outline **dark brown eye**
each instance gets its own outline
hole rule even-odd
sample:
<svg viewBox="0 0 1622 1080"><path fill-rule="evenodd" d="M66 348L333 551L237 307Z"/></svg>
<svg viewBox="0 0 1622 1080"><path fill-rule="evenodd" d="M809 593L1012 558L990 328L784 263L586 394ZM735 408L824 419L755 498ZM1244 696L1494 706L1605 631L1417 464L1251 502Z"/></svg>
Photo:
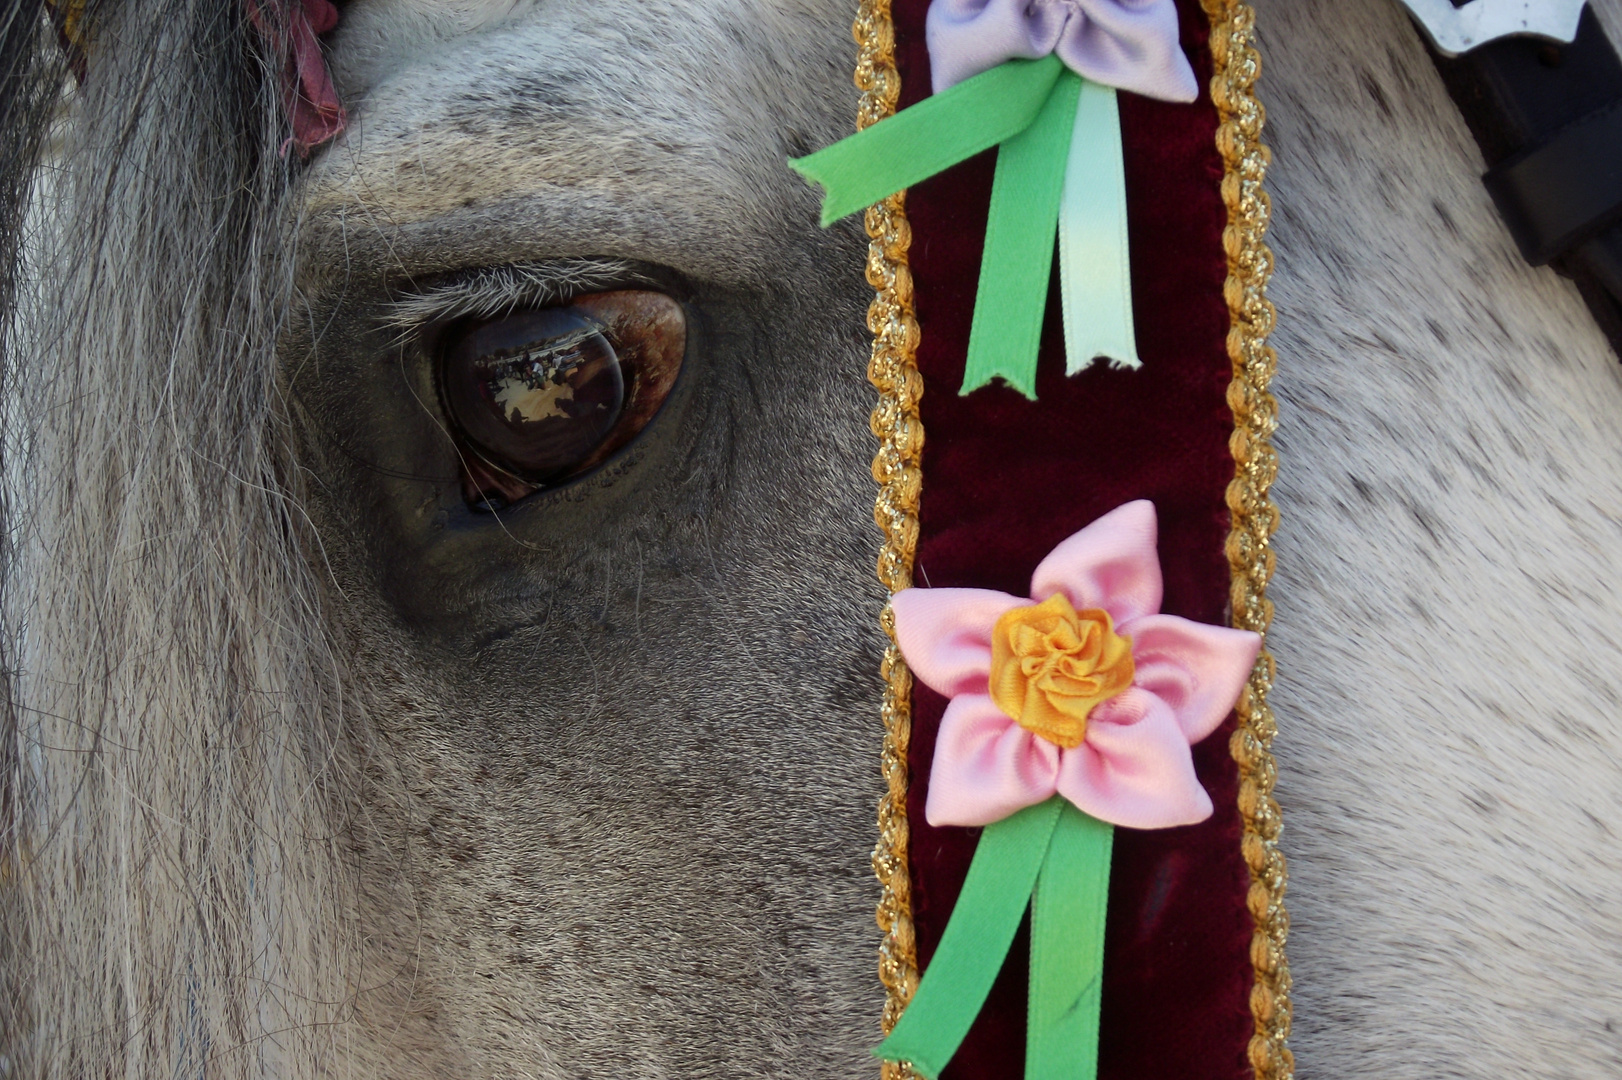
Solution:
<svg viewBox="0 0 1622 1080"><path fill-rule="evenodd" d="M463 456L464 493L472 505L496 509L539 488L566 480L597 466L634 437L658 411L678 374L685 346L685 324L681 305L664 294L642 291L618 291L581 297L566 306L518 312L504 317L463 324L448 334L442 350L441 389Z"/></svg>
<svg viewBox="0 0 1622 1080"><path fill-rule="evenodd" d="M606 327L577 308L561 308L523 313L477 327L455 341L445 357L445 397L452 416L468 439L496 465L518 478L542 485L568 473L589 455L613 427L623 410L625 382L618 355L604 333Z"/></svg>

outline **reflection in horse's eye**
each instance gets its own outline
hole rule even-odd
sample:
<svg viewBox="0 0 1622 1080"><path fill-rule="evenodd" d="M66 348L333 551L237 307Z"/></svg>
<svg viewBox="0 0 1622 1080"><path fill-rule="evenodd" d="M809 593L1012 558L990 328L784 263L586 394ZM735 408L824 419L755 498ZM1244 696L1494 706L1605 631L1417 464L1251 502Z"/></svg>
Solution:
<svg viewBox="0 0 1622 1080"><path fill-rule="evenodd" d="M479 326L457 339L445 353L444 392L450 413L468 439L493 464L519 478L543 485L569 473L593 452L621 415L625 384L617 353L603 334L604 326L573 308L526 312Z"/></svg>
<svg viewBox="0 0 1622 1080"><path fill-rule="evenodd" d="M602 463L651 420L673 385L685 347L685 325L680 304L658 292L620 291L577 298L569 306L528 311L459 326L444 341L440 377L442 397L452 420L463 461L463 491L471 506L496 509L541 487L575 477Z"/></svg>

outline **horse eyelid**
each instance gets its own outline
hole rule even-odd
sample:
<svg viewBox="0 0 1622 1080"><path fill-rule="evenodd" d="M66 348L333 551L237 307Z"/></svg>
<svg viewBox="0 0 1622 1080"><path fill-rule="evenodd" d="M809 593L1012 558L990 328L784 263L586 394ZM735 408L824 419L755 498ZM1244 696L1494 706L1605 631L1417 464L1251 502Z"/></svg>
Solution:
<svg viewBox="0 0 1622 1080"><path fill-rule="evenodd" d="M406 335L434 323L463 318L488 319L501 317L524 308L551 306L583 294L619 289L658 286L656 281L625 260L580 258L475 269L444 275L419 290L398 295L384 303L381 323Z"/></svg>

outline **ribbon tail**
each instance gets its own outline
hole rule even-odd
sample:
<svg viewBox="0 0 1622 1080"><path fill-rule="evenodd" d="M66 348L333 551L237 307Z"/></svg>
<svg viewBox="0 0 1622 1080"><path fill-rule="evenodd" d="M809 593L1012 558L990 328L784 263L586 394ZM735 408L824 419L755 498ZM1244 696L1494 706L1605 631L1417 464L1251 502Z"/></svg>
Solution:
<svg viewBox="0 0 1622 1080"><path fill-rule="evenodd" d="M1081 79L1067 70L1059 79L1043 109L1029 127L1000 147L993 185L984 250L961 394L967 394L997 378L1034 400L1037 357L1051 271L1056 228Z"/></svg>
<svg viewBox="0 0 1622 1080"><path fill-rule="evenodd" d="M917 1073L934 1080L950 1061L979 1012L1008 952L1036 883L1064 802L1057 796L984 828L962 889L940 943L912 999L890 1036L872 1052L877 1058L909 1062Z"/></svg>
<svg viewBox="0 0 1622 1080"><path fill-rule="evenodd" d="M1082 87L1069 151L1059 218L1060 277L1066 350L1066 373L1071 376L1090 367L1096 357L1105 356L1113 367L1141 368L1136 346L1131 293L1126 196L1121 130L1116 90L1087 80Z"/></svg>
<svg viewBox="0 0 1622 1080"><path fill-rule="evenodd" d="M1087 815L1065 801L1036 885L1033 903L1025 1080L1092 1080L1096 1077L1105 925L1114 827Z"/></svg>
<svg viewBox="0 0 1622 1080"><path fill-rule="evenodd" d="M1039 114L1064 69L1061 61L1052 54L1037 60L1010 60L926 99L820 151L788 162L792 169L826 189L820 222L825 227L1024 131Z"/></svg>

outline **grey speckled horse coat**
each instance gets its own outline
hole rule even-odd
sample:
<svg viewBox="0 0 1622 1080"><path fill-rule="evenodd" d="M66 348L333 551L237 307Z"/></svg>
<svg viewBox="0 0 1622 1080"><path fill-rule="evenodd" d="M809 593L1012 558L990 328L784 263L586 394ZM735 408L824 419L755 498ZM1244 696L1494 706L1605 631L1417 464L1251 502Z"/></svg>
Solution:
<svg viewBox="0 0 1622 1080"><path fill-rule="evenodd" d="M60 167L37 183L8 363L9 645L17 710L5 822L46 821L4 895L11 971L0 1076L829 1078L867 1076L879 1004L873 920L880 586L873 579L864 248L857 224L816 229L815 197L782 162L847 133L856 101L848 0L353 0L332 40L331 67L352 124L290 187L254 187L275 156L236 122L256 91L200 97L109 44L107 67L150 113L87 82L59 123ZM1521 262L1479 182L1480 157L1405 15L1389 0L1256 0L1273 171L1282 468L1273 636L1300 1076L1331 1078L1608 1078L1622 1073L1622 602L1622 371L1569 283ZM426 323L434 316L651 281L688 301L692 366L649 436L591 478L475 521L434 452ZM188 72L213 64L202 2L125 30ZM89 260L80 217L52 207L104 206L108 239ZM490 269L430 295L402 287L470 266ZM1601 20L1622 41L1622 1L1603 0Z"/></svg>

